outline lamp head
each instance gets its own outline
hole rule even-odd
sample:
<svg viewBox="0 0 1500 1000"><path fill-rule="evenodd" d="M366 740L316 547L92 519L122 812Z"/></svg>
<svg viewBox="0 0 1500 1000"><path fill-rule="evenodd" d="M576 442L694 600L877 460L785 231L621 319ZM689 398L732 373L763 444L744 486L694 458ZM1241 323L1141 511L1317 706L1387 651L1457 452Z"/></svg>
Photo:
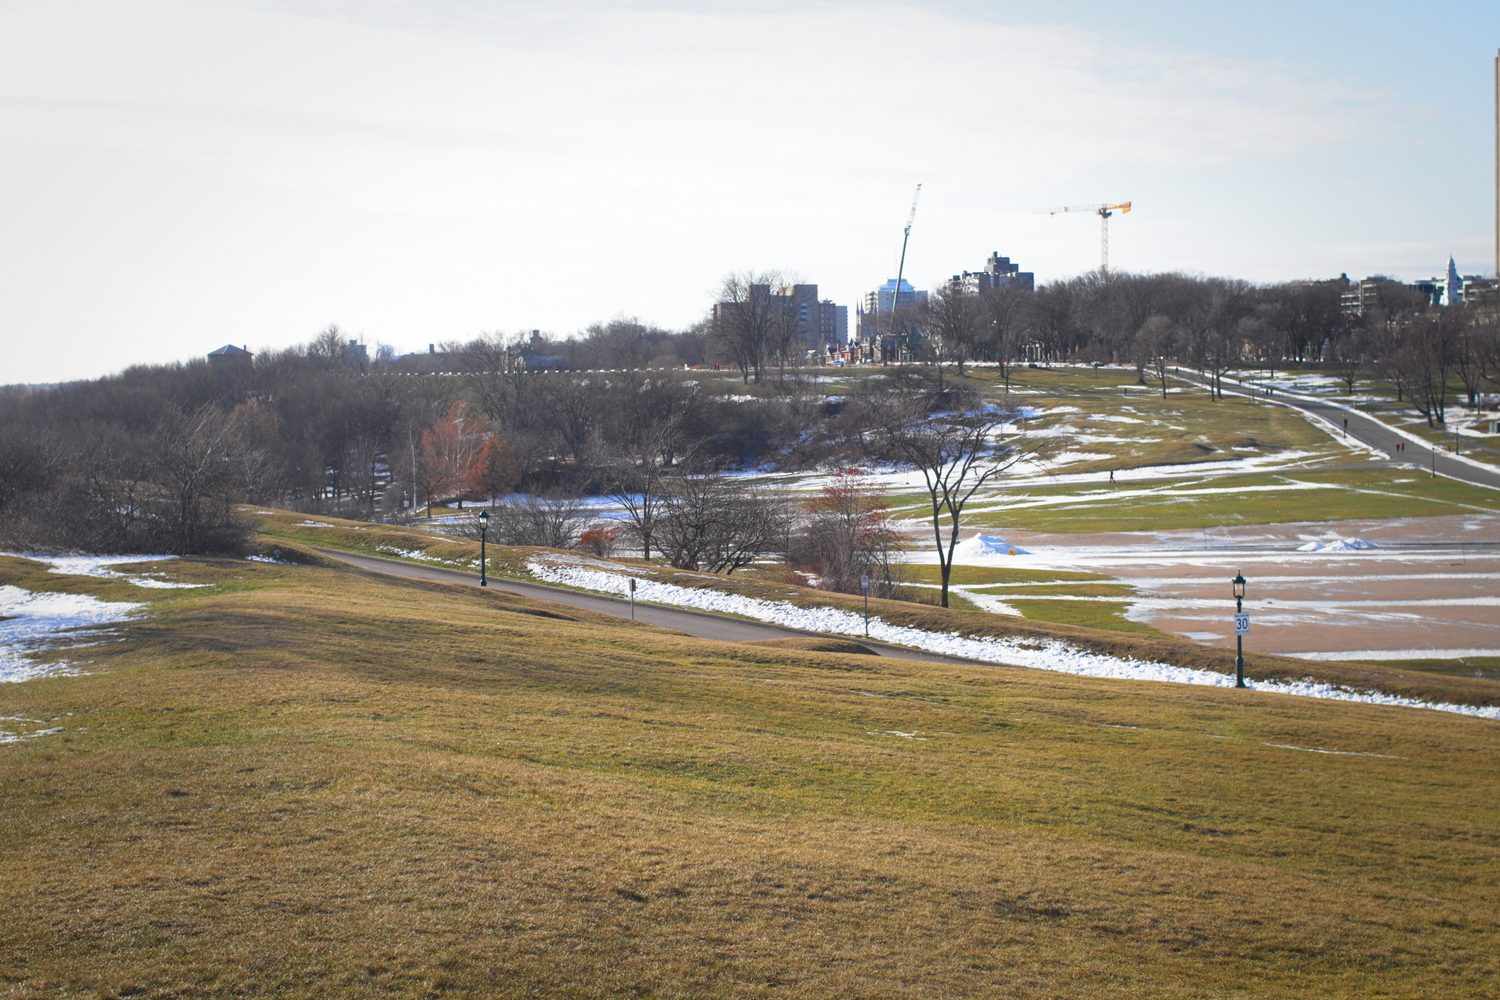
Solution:
<svg viewBox="0 0 1500 1000"><path fill-rule="evenodd" d="M482 510L478 516L482 526L486 526L490 517L488 510Z"/></svg>
<svg viewBox="0 0 1500 1000"><path fill-rule="evenodd" d="M1245 593L1246 581L1244 577L1238 573L1232 582L1233 588L1233 596L1238 599L1242 599Z"/></svg>

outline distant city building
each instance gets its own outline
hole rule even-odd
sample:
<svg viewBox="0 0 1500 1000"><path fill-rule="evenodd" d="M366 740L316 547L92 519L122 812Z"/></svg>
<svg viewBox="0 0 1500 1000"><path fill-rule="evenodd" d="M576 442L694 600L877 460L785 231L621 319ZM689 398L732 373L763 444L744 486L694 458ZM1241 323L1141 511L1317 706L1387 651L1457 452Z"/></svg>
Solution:
<svg viewBox="0 0 1500 1000"><path fill-rule="evenodd" d="M998 287L1011 287L1029 291L1035 291L1034 272L1021 272L1018 265L1011 262L1009 258L999 256L997 252L992 252L981 272L965 272L950 278L950 284L970 294L980 294Z"/></svg>
<svg viewBox="0 0 1500 1000"><path fill-rule="evenodd" d="M1500 306L1500 283L1495 279L1474 275L1465 275L1462 281L1461 296L1463 301L1473 306L1492 309Z"/></svg>
<svg viewBox="0 0 1500 1000"><path fill-rule="evenodd" d="M865 294L862 305L864 314L889 313L896 309L924 305L928 294L925 290L917 291L906 279L901 279L898 292L896 279L890 279L875 290Z"/></svg>
<svg viewBox="0 0 1500 1000"><path fill-rule="evenodd" d="M1412 291L1429 296L1437 290L1431 286L1426 290L1416 286L1409 286L1385 275L1373 275L1356 283L1351 281L1341 297L1341 309L1347 317L1359 317L1398 301L1403 293Z"/></svg>
<svg viewBox="0 0 1500 1000"><path fill-rule="evenodd" d="M1457 271L1454 259L1450 254L1447 270L1445 285L1445 305L1453 305L1462 300L1462 283Z"/></svg>
<svg viewBox="0 0 1500 1000"><path fill-rule="evenodd" d="M823 351L831 344L837 346L847 340L847 307L839 306L827 300L819 301L817 284L798 284L773 287L767 284L752 284L746 290L747 302L719 302L714 307L714 323L730 322L733 315L748 305L766 309L768 313L793 326L794 336L802 351Z"/></svg>
<svg viewBox="0 0 1500 1000"><path fill-rule="evenodd" d="M1439 278L1430 279L1420 279L1411 283L1410 287L1420 294L1430 306L1443 306L1447 279Z"/></svg>
<svg viewBox="0 0 1500 1000"><path fill-rule="evenodd" d="M243 366L249 366L252 362L253 354L244 348L233 345L227 345L211 352L206 356L210 364L215 370L229 370Z"/></svg>
<svg viewBox="0 0 1500 1000"><path fill-rule="evenodd" d="M819 346L824 349L833 348L841 348L847 345L849 329L848 307L837 305L830 300L825 299L818 304L818 334Z"/></svg>

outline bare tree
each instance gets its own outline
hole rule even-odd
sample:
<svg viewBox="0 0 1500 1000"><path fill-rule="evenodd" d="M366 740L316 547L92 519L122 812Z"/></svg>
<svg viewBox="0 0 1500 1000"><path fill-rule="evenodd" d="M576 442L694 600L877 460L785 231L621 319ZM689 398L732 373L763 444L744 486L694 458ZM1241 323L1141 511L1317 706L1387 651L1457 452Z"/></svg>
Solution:
<svg viewBox="0 0 1500 1000"><path fill-rule="evenodd" d="M805 504L806 518L800 532L793 539L788 554L788 564L816 576L819 589L856 594L863 592L866 579L872 596L894 598L901 594L903 581L900 536L888 523L889 509L879 490L869 483L866 474L856 468L839 471L817 497Z"/></svg>
<svg viewBox="0 0 1500 1000"><path fill-rule="evenodd" d="M1333 341L1329 347L1328 356L1330 367L1338 379L1344 383L1347 394L1353 395L1357 381L1366 368L1366 353L1361 335L1350 332Z"/></svg>
<svg viewBox="0 0 1500 1000"><path fill-rule="evenodd" d="M940 562L942 607L947 607L954 550L959 538L963 511L975 492L1021 460L1025 453L1018 441L997 441L997 433L1008 417L1003 411L969 391L916 378L886 381L885 385L868 388L859 399L862 415L871 430L871 440L881 455L906 463L921 473L929 497L932 527Z"/></svg>
<svg viewBox="0 0 1500 1000"><path fill-rule="evenodd" d="M590 519L581 499L566 497L541 497L528 495L511 497L490 509L490 529L497 544L524 546L537 546L564 549L573 549Z"/></svg>
<svg viewBox="0 0 1500 1000"><path fill-rule="evenodd" d="M1425 418L1430 428L1445 421L1449 378L1453 373L1460 346L1463 318L1457 310L1427 309L1394 315L1375 331L1375 366L1397 388L1398 396Z"/></svg>
<svg viewBox="0 0 1500 1000"><path fill-rule="evenodd" d="M1149 368L1160 383L1163 399L1167 396L1168 377L1171 361L1177 352L1178 332L1174 323L1166 317L1158 315L1149 318L1136 334L1134 345L1137 368L1144 385L1144 371Z"/></svg>
<svg viewBox="0 0 1500 1000"><path fill-rule="evenodd" d="M785 541L789 523L785 506L775 497L718 475L676 479L662 498L656 533L660 548L675 568L730 573L750 564L761 555L774 550Z"/></svg>
<svg viewBox="0 0 1500 1000"><path fill-rule="evenodd" d="M786 296L779 294L780 289L795 283L795 279L775 270L761 273L737 272L727 275L721 283L712 319L712 338L719 352L741 371L744 381L761 381L770 364L778 363L783 369L797 332L797 317L792 311Z"/></svg>
<svg viewBox="0 0 1500 1000"><path fill-rule="evenodd" d="M986 324L987 349L991 360L997 364L1007 393L1009 392L1012 370L1020 352L1020 338L1030 310L1033 293L1007 284L990 288L980 294L980 308Z"/></svg>
<svg viewBox="0 0 1500 1000"><path fill-rule="evenodd" d="M933 346L936 361L956 361L959 377L964 377L964 365L984 337L984 319L978 297L968 293L957 283L951 282L940 286L929 295L924 306L925 330Z"/></svg>

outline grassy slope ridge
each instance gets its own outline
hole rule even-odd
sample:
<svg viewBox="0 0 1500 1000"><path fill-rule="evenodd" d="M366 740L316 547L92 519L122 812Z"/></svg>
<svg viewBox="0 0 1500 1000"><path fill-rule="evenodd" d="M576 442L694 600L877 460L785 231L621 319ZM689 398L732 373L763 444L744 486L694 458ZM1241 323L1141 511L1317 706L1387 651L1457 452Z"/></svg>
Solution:
<svg viewBox="0 0 1500 1000"><path fill-rule="evenodd" d="M993 614L979 610L949 609L897 601L871 600L871 613L890 623L942 633L954 632L973 637L1014 637L1063 640L1088 651L1232 674L1232 654L1154 631L1145 634ZM260 512L257 523L264 536L290 551L307 544L373 554L411 553L424 555L407 561L477 572L478 544L441 538L420 530L282 513ZM1385 666L1304 660L1247 652L1246 672L1251 678L1293 680L1307 679L1434 702L1479 705L1500 704L1500 685L1491 679L1423 673L1392 665ZM688 587L707 587L772 601L791 601L802 605L839 607L858 614L864 606L858 598L746 577L681 572L640 563L637 571L660 581ZM532 550L489 545L490 574L532 581L526 564ZM1059 577L1084 576L1078 583L1086 594L1096 578L1078 574L1054 574ZM1024 605L1041 605L1020 595L1006 594L1006 599ZM1063 614L1075 613L1070 605L1062 609Z"/></svg>
<svg viewBox="0 0 1500 1000"><path fill-rule="evenodd" d="M150 594L162 612L125 628L125 641L84 649L94 674L4 686L0 714L55 720L63 732L0 749L0 856L3 860L0 990L14 996L173 996L956 997L1484 996L1499 976L1500 727L1468 718L1213 689L1094 681L1033 671L929 664L756 645L712 644L582 612L562 614L496 591L402 581L346 569L185 561L176 572L220 587ZM0 559L0 579L76 588L68 578L36 579L24 563ZM87 581L101 595L127 584Z"/></svg>

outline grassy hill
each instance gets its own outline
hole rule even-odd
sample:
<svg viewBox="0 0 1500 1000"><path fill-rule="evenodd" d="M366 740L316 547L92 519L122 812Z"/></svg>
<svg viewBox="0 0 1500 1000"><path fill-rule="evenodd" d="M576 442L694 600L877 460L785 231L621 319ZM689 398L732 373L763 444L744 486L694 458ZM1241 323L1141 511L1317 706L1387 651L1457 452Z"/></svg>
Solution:
<svg viewBox="0 0 1500 1000"><path fill-rule="evenodd" d="M1010 668L926 664L780 645L717 644L469 587L411 582L321 566L183 560L172 573L215 587L143 594L120 581L48 577L21 560L0 559L0 580L154 602L156 614L122 629L123 640L68 653L91 673L0 687L0 715L39 720L61 731L0 748L0 996L883 997L1407 997L1492 995L1500 956L1500 726L1468 717L1217 689L1085 679Z"/></svg>

